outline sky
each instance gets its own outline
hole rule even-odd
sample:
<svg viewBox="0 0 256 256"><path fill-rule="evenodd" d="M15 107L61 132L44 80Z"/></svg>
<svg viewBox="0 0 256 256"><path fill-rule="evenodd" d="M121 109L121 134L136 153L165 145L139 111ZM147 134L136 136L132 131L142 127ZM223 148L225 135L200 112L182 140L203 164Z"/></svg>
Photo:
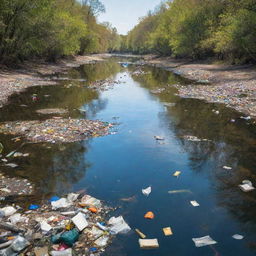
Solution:
<svg viewBox="0 0 256 256"><path fill-rule="evenodd" d="M105 0L100 1L105 5L106 13L99 15L98 19L101 23L106 21L111 23L113 27L117 27L118 33L122 34L126 34L130 30L138 23L138 18L146 15L149 10L153 10L157 5L161 3L161 0Z"/></svg>

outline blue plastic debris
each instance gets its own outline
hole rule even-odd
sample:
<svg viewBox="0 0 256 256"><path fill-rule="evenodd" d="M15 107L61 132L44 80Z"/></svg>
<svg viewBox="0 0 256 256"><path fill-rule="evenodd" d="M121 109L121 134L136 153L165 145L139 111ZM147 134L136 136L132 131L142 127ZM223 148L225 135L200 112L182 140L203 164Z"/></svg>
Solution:
<svg viewBox="0 0 256 256"><path fill-rule="evenodd" d="M29 206L29 210L36 210L41 206L33 204L32 204Z"/></svg>
<svg viewBox="0 0 256 256"><path fill-rule="evenodd" d="M93 247L89 249L89 251L95 253L93 252L97 252L97 248Z"/></svg>
<svg viewBox="0 0 256 256"><path fill-rule="evenodd" d="M127 68L129 64L127 63L122 63L121 65L122 67Z"/></svg>
<svg viewBox="0 0 256 256"><path fill-rule="evenodd" d="M57 200L61 199L57 196L52 196L49 200L49 202L59 201Z"/></svg>

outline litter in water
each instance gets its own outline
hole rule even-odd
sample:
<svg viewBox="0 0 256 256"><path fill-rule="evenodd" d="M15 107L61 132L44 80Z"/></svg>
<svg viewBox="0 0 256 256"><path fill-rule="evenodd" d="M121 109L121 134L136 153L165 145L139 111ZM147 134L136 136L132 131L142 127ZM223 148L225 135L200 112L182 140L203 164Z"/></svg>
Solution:
<svg viewBox="0 0 256 256"><path fill-rule="evenodd" d="M195 207L201 206L200 205L197 201L193 200L194 201L190 201L191 205Z"/></svg>
<svg viewBox="0 0 256 256"><path fill-rule="evenodd" d="M172 190L167 192L170 194L183 193L191 193L192 195L192 191L184 189L182 190Z"/></svg>
<svg viewBox="0 0 256 256"><path fill-rule="evenodd" d="M173 175L175 177L180 177L178 176L182 173L180 171L176 171Z"/></svg>
<svg viewBox="0 0 256 256"><path fill-rule="evenodd" d="M223 169L230 170L232 170L232 167L227 166L223 166Z"/></svg>
<svg viewBox="0 0 256 256"><path fill-rule="evenodd" d="M234 234L232 237L237 240L241 240L245 237L243 236L238 234Z"/></svg>
<svg viewBox="0 0 256 256"><path fill-rule="evenodd" d="M145 249L150 249L159 248L159 244L157 239L139 239L139 242L140 248Z"/></svg>
<svg viewBox="0 0 256 256"><path fill-rule="evenodd" d="M141 237L139 238L145 239L146 237L147 236L138 229L135 229L135 232Z"/></svg>
<svg viewBox="0 0 256 256"><path fill-rule="evenodd" d="M255 190L255 186L254 188L251 182L252 181L246 180L245 180L242 182L243 183L239 185L240 189L244 192L249 192L253 190Z"/></svg>
<svg viewBox="0 0 256 256"><path fill-rule="evenodd" d="M194 242L196 247L202 247L204 246L216 244L217 242L214 240L209 236L203 236L205 237L196 238L192 238L192 239Z"/></svg>
<svg viewBox="0 0 256 256"><path fill-rule="evenodd" d="M165 140L165 138L161 136L155 136L153 137L157 140Z"/></svg>
<svg viewBox="0 0 256 256"><path fill-rule="evenodd" d="M173 235L172 229L169 227L165 227L167 228L163 228L164 235L167 236Z"/></svg>
<svg viewBox="0 0 256 256"><path fill-rule="evenodd" d="M144 215L144 218L149 219L154 219L154 213L150 211L148 212Z"/></svg>
<svg viewBox="0 0 256 256"><path fill-rule="evenodd" d="M152 188L151 187L147 187L149 188L142 189L142 193L146 196L147 196L152 192Z"/></svg>

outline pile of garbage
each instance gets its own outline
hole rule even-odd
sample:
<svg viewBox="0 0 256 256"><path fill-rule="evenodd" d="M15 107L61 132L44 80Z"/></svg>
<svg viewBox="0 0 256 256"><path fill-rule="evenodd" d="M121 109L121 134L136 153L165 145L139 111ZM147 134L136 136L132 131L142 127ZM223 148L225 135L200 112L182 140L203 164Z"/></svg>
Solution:
<svg viewBox="0 0 256 256"><path fill-rule="evenodd" d="M5 197L12 195L31 195L34 190L34 186L26 179L15 177L8 177L2 174L0 174L0 195L1 199L5 200Z"/></svg>
<svg viewBox="0 0 256 256"><path fill-rule="evenodd" d="M131 73L131 75L136 76L145 75L150 73L145 71L144 71L140 68L138 68L138 69Z"/></svg>
<svg viewBox="0 0 256 256"><path fill-rule="evenodd" d="M189 135L185 135L181 137L184 139L190 141L196 142L209 141L208 139L202 139L195 136Z"/></svg>
<svg viewBox="0 0 256 256"><path fill-rule="evenodd" d="M165 91L167 89L165 88L157 88L159 89L151 90L149 91L154 94L159 94Z"/></svg>
<svg viewBox="0 0 256 256"><path fill-rule="evenodd" d="M68 113L68 110L59 108L49 108L47 109L42 109L36 110L37 113L42 114L64 114Z"/></svg>
<svg viewBox="0 0 256 256"><path fill-rule="evenodd" d="M52 143L61 142L71 142L84 140L91 137L95 137L107 135L112 124L107 123L96 120L72 119L58 119L54 118L43 121L36 120L32 121L24 121L6 122L0 125L0 133L16 135L22 135L26 137L29 141L36 142L48 142Z"/></svg>
<svg viewBox="0 0 256 256"><path fill-rule="evenodd" d="M126 233L131 230L129 226L124 220L122 216L116 217L112 217L107 221L108 214L115 209L103 205L101 201L85 193L70 193L65 197L61 198L54 196L41 206L33 204L25 211L20 207L16 205L0 208L0 255L4 256L27 255L43 256L44 255L62 256L83 255L100 255L110 243L114 236L120 233Z"/></svg>
<svg viewBox="0 0 256 256"><path fill-rule="evenodd" d="M206 85L193 85L189 86L175 85L175 86L179 91L178 95L185 98L195 98L205 100L208 102L217 103L222 103L229 107L233 108L240 112L248 114L252 116L256 116L256 106L255 102L256 98L255 89L255 84L249 81L241 83L237 82L232 82L224 84L212 86Z"/></svg>
<svg viewBox="0 0 256 256"><path fill-rule="evenodd" d="M112 89L114 86L114 85L123 83L122 81L110 79L106 79L102 80L98 80L90 84L88 87L91 89L104 91Z"/></svg>

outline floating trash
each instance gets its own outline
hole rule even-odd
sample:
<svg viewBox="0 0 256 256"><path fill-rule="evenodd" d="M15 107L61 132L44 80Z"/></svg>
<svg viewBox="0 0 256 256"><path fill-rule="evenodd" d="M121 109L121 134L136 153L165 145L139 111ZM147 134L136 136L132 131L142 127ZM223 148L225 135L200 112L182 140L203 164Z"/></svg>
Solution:
<svg viewBox="0 0 256 256"><path fill-rule="evenodd" d="M159 244L157 239L139 239L139 242L140 248L145 249L150 249L159 248Z"/></svg>
<svg viewBox="0 0 256 256"><path fill-rule="evenodd" d="M191 205L195 207L199 207L200 205L197 201L193 200L194 201L190 201Z"/></svg>
<svg viewBox="0 0 256 256"><path fill-rule="evenodd" d="M167 192L170 194L184 193L191 193L192 195L192 191L184 189L181 190L171 190Z"/></svg>
<svg viewBox="0 0 256 256"><path fill-rule="evenodd" d="M244 192L249 192L256 189L255 188L254 186L253 188L252 182L248 180L244 180L242 183L242 184L239 185L240 189Z"/></svg>
<svg viewBox="0 0 256 256"><path fill-rule="evenodd" d="M169 227L165 227L167 228L163 228L164 235L167 236L173 235L172 229Z"/></svg>
<svg viewBox="0 0 256 256"><path fill-rule="evenodd" d="M203 236L205 237L196 238L192 238L192 239L194 242L196 247L202 247L204 246L216 244L217 242L214 240L209 236Z"/></svg>
<svg viewBox="0 0 256 256"><path fill-rule="evenodd" d="M141 237L139 238L145 239L146 237L147 236L138 229L135 229L135 232Z"/></svg>
<svg viewBox="0 0 256 256"><path fill-rule="evenodd" d="M149 196L149 195L152 191L151 185L150 187L143 189L142 188L142 192L145 196Z"/></svg>
<svg viewBox="0 0 256 256"><path fill-rule="evenodd" d="M161 136L155 136L153 137L157 140L165 140L165 138Z"/></svg>
<svg viewBox="0 0 256 256"><path fill-rule="evenodd" d="M175 171L173 174L174 177L179 177L181 173L181 171Z"/></svg>
<svg viewBox="0 0 256 256"><path fill-rule="evenodd" d="M144 215L144 218L149 219L154 219L154 217L155 217L153 212L150 211L148 212Z"/></svg>
<svg viewBox="0 0 256 256"><path fill-rule="evenodd" d="M245 237L244 236L237 234L235 234L231 237L237 240L241 240Z"/></svg>
<svg viewBox="0 0 256 256"><path fill-rule="evenodd" d="M230 170L232 170L232 167L227 166L223 166L223 169Z"/></svg>

